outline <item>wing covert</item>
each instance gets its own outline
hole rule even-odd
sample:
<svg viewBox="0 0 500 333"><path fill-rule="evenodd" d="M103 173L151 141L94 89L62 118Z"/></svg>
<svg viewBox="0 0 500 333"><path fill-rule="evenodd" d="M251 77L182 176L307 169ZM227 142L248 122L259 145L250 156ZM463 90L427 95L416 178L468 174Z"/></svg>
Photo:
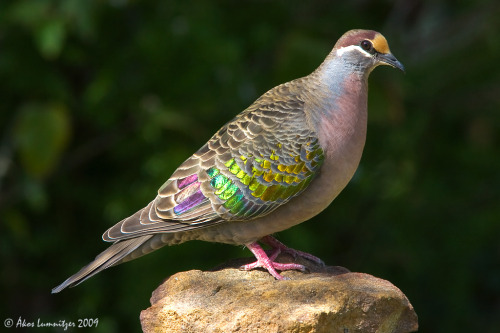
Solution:
<svg viewBox="0 0 500 333"><path fill-rule="evenodd" d="M148 233L188 231L232 220L250 220L269 213L304 191L319 171L323 161L323 152L315 132L309 128L300 96L294 95L286 84L276 87L282 99L276 99L272 93L274 89L262 96L253 104L220 129L209 141L179 167L159 190L157 198L142 210L108 230L103 236L104 240L113 241Z"/></svg>

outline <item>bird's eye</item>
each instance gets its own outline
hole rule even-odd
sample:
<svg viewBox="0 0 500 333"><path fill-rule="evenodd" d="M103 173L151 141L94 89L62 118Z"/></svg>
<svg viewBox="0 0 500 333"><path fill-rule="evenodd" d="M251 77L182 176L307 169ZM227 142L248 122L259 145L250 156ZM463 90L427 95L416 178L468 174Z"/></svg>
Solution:
<svg viewBox="0 0 500 333"><path fill-rule="evenodd" d="M373 45L371 41L367 40L362 40L364 41L361 41L360 45L362 49L370 53L373 53L374 51Z"/></svg>

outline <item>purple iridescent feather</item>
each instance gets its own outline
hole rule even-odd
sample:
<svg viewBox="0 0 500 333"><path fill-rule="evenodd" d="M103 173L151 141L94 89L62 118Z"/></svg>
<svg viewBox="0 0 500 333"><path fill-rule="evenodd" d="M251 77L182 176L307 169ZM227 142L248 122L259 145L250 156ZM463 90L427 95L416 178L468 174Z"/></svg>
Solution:
<svg viewBox="0 0 500 333"><path fill-rule="evenodd" d="M201 203L206 198L203 194L199 188L195 193L178 205L174 207L174 213L177 214L181 214L195 207Z"/></svg>
<svg viewBox="0 0 500 333"><path fill-rule="evenodd" d="M203 194L200 189L200 184L201 183L197 182L198 178L196 174L194 174L182 179L177 181L178 188L182 191L178 194L178 198L182 197L181 201L178 205L174 207L174 214L181 214L188 211L193 208L199 205L206 198ZM183 194L188 194L185 198Z"/></svg>
<svg viewBox="0 0 500 333"><path fill-rule="evenodd" d="M187 177L186 178L180 179L177 181L177 185L179 189L182 189L187 186L198 180L198 178L197 174L194 174Z"/></svg>

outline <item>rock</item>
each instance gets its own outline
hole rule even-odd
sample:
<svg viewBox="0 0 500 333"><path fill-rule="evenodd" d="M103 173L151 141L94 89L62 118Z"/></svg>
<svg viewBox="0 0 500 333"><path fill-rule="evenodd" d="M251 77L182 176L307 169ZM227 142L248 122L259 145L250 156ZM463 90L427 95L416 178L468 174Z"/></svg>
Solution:
<svg viewBox="0 0 500 333"><path fill-rule="evenodd" d="M389 282L364 273L353 273L342 267L324 267L299 259L294 261L306 265L311 272L287 271L281 274L291 279L284 281L277 281L265 271L258 270L248 271L240 271L238 267L252 260L248 258L233 261L222 266L216 270L206 272L195 270L178 273L170 277L154 291L151 300L152 306L141 312L140 317L143 331L147 333L152 332L290 332L298 333L329 332L349 333L360 332L394 333L415 332L418 328L417 316L408 300L400 290ZM279 257L277 261L292 262L292 259L284 255Z"/></svg>

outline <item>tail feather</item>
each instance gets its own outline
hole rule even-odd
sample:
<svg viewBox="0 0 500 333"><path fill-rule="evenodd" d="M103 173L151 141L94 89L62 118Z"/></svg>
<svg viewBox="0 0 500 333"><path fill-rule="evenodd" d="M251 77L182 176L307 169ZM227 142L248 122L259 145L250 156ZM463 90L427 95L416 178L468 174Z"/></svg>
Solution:
<svg viewBox="0 0 500 333"><path fill-rule="evenodd" d="M57 293L68 287L74 287L94 275L107 268L120 263L133 252L150 240L154 235L146 235L143 236L127 240L116 242L96 257L95 260L70 277L58 286L52 289L52 293Z"/></svg>

